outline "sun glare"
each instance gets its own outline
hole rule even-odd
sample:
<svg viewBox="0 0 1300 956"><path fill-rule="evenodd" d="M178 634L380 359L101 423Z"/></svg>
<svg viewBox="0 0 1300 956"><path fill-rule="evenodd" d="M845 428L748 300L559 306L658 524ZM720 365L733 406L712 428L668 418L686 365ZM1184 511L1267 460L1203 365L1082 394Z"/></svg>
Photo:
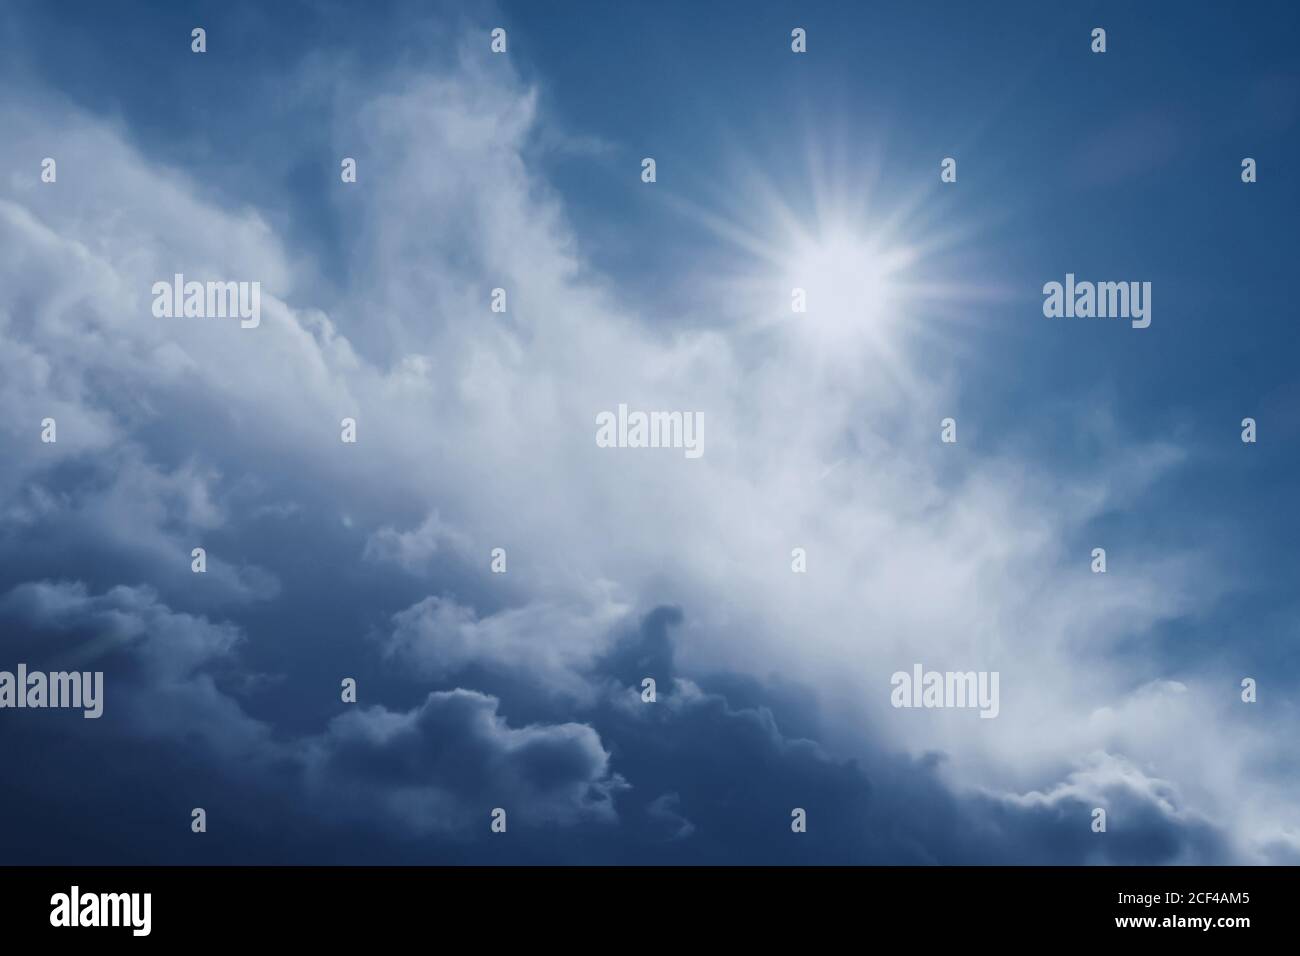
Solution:
<svg viewBox="0 0 1300 956"><path fill-rule="evenodd" d="M716 255L705 260L729 319L759 336L780 335L785 341L783 348L802 352L826 371L852 367L865 374L907 376L907 354L916 340L944 344L955 321L970 322L967 305L991 294L969 271L969 260L980 250L970 224L954 218L938 192L938 177L905 193L886 188L868 151L860 151L852 161L832 161L810 141L805 174L792 169L776 176L742 158L729 184L740 184L715 204L677 200L675 206L722 242Z"/></svg>
<svg viewBox="0 0 1300 956"><path fill-rule="evenodd" d="M837 231L825 237L803 241L791 252L786 279L792 291L803 290L805 313L818 323L832 326L863 321L881 321L887 319L891 295L890 274L895 270L889 250L883 250L870 241L846 231Z"/></svg>

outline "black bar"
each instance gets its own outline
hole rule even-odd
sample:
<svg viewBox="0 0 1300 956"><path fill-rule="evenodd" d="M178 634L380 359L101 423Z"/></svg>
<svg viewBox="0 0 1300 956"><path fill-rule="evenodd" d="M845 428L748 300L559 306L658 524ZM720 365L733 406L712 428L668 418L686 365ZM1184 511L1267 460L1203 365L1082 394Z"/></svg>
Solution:
<svg viewBox="0 0 1300 956"><path fill-rule="evenodd" d="M116 868L13 867L0 869L0 920L7 941L37 937L52 941L75 932L78 942L148 939L182 943L277 941L334 943L419 933L430 948L446 948L465 933L462 945L522 935L540 945L546 937L664 944L688 938L694 927L740 939L810 938L832 932L879 939L900 931L932 939L1020 942L1106 938L1186 942L1195 937L1227 944L1293 929L1297 876L1295 868L1190 867L1074 868L1057 867L665 868L224 867ZM87 895L149 893L149 935L136 937L130 916L142 927L142 912L122 909L121 927L52 926L56 893L69 897L74 885L84 908ZM1149 925L1118 925L1121 920L1153 920Z"/></svg>

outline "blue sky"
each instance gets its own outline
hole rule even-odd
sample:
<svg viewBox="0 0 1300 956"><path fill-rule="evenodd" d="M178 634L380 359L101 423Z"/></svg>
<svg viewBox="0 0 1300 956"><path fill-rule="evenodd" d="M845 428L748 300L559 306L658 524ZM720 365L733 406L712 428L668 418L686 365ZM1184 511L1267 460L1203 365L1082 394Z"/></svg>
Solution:
<svg viewBox="0 0 1300 956"><path fill-rule="evenodd" d="M1292 290L1299 66L1293 5L1089 4L1009 3L943 12L910 4L207 4L10 4L1 16L0 175L0 667L103 669L106 716L0 709L0 747L21 773L0 797L4 862L1253 863L1300 861L1296 690L1296 388ZM150 286L175 274L262 283L262 325L152 316ZM622 404L702 413L706 454L596 447L593 416ZM1000 714L891 708L890 675L920 662L937 671L999 671ZM1042 287L1070 271L1083 280L1152 282L1152 323L1043 317ZM792 315L793 286L808 287L814 306ZM357 444L338 441L343 416L358 420ZM508 53L489 52L491 28L507 29ZM190 833L191 808L208 810L208 833ZM492 808L508 810L508 833L489 832ZM1092 548L1107 549L1107 574L1090 573ZM808 53L790 52L792 28L807 29ZM341 158L357 159L357 183L340 182ZM58 443L39 441L44 417L58 420ZM807 549L808 573L791 573L792 548ZM1240 441L1242 418L1257 419L1259 442ZM941 444L939 421L952 416L959 441ZM509 292L506 314L488 309L494 287ZM939 181L944 156L958 160L957 182ZM1105 54L1088 50L1095 26L1108 30ZM207 29L207 53L190 52L194 26ZM495 547L509 553L505 575L488 570ZM210 555L204 576L189 569L195 546ZM58 181L41 183L42 158L57 159ZM342 678L357 680L358 702L340 701ZM794 807L808 811L807 833L790 832ZM1258 702L1241 701L1242 678L1258 681Z"/></svg>

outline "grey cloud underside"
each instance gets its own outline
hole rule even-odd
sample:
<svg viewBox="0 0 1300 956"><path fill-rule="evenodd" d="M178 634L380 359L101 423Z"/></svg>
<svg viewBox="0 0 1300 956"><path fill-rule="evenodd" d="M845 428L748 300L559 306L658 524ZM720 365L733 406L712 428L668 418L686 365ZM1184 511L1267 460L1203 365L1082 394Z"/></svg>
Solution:
<svg viewBox="0 0 1300 956"><path fill-rule="evenodd" d="M175 766L190 767L196 781L225 777L220 785L191 787L195 802L223 821L220 843L179 848L138 819L139 805L121 810L131 825L119 831L138 845L120 845L97 827L98 816L56 815L76 804L66 798L20 812L24 819L57 823L96 859L185 860L364 859L368 858L508 861L900 863L1079 862L1212 862L1225 851L1216 829L1179 809L1171 789L1134 772L1081 774L1050 794L956 797L934 774L938 757L917 761L882 755L872 768L832 758L812 740L787 738L767 707L736 706L674 673L671 633L682 612L662 607L611 638L611 650L587 674L604 692L576 721L511 725L491 695L465 688L433 692L408 711L363 706L340 714L319 734L284 740L245 712L234 690L221 691L209 671L238 653L237 629L170 611L146 591L123 588L96 597L77 585L22 585L0 600L0 618L10 636L4 647L37 663L96 648L79 666L104 669L116 697L102 724L43 726L30 713L16 726L31 735L24 744L74 755L95 751L108 778L75 789L109 812L127 795L149 794L172 779ZM1103 841L1078 825L1098 799L1111 809L1111 837ZM487 831L488 810L500 806L508 813L511 843L495 844ZM662 691L656 703L645 703L626 675L655 673ZM793 807L808 811L809 832L797 836L788 829ZM10 846L18 854L37 852L40 844L20 835ZM23 786L8 798L20 808ZM95 795L100 786L122 791Z"/></svg>

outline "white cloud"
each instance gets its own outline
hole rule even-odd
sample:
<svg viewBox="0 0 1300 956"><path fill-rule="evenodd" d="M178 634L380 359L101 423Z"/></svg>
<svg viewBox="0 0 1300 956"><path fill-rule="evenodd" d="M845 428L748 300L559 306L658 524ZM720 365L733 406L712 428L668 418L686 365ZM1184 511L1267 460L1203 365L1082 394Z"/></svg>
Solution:
<svg viewBox="0 0 1300 956"><path fill-rule="evenodd" d="M459 553L463 560L472 560L472 544L465 536L448 526L435 511L428 515L418 527L407 531L400 531L388 524L369 535L363 554L366 560L391 563L413 573L420 573L426 569L431 558L440 551L450 548Z"/></svg>
<svg viewBox="0 0 1300 956"><path fill-rule="evenodd" d="M9 525L40 520L44 508L98 516L98 534L123 549L144 543L163 566L190 529L236 521L212 486L238 464L292 475L371 534L368 554L415 568L447 540L483 565L491 546L508 548L511 571L499 585L511 608L483 616L439 593L397 615L389 650L440 676L480 659L581 696L581 675L625 610L675 602L686 610L681 666L782 674L816 687L839 751L876 745L952 751L960 778L995 785L1043 778L1114 733L1089 715L1120 700L1151 660L1138 653L1119 666L1107 650L1205 606L1215 590L1197 556L1148 548L1118 572L1096 577L1065 543L1092 519L1125 505L1179 460L1173 448L1108 441L1103 464L1067 475L1024 453L938 445L938 422L955 398L926 353L901 336L885 354L874 338L812 345L798 324L720 330L690 316L669 332L624 307L613 282L588 273L557 199L527 164L536 94L469 58L447 76L402 76L339 126L340 144L366 142L369 156L344 216L351 284L328 314L294 305L302 274L264 217L226 210L198 184L153 165L114 128L60 103L37 109L10 100L0 108L0 162L21 171L39 154L60 156L60 183L43 188L14 173L0 199L0 401L9 411L0 427L14 453L0 467L1 513ZM935 668L1001 670L1002 715L994 722L889 710L888 674L917 661ZM619 404L702 411L709 438L705 457L595 448L594 415ZM151 317L149 285L175 273L264 283L262 327ZM102 461L114 449L137 482L102 492L56 491L49 477L55 464ZM1177 769L1185 780L1213 775L1219 754L1190 744ZM148 464L150 435L170 427L167 453L189 447L174 470ZM1124 753L1137 763L1160 756L1155 738L1128 734ZM60 417L60 445L40 446L37 422L47 414ZM274 593L230 569L231 598ZM809 574L790 573L790 548L808 548ZM489 289L508 289L509 313L488 312ZM358 419L358 444L339 443L341 417Z"/></svg>
<svg viewBox="0 0 1300 956"><path fill-rule="evenodd" d="M615 627L623 621L628 609L605 597L574 607L542 602L511 608L480 618L475 611L448 598L430 597L394 615L392 632L384 642L385 654L402 664L441 681L461 673L475 662L502 673L524 677L549 693L561 694L590 704L598 693L587 677L597 656L607 648Z"/></svg>

